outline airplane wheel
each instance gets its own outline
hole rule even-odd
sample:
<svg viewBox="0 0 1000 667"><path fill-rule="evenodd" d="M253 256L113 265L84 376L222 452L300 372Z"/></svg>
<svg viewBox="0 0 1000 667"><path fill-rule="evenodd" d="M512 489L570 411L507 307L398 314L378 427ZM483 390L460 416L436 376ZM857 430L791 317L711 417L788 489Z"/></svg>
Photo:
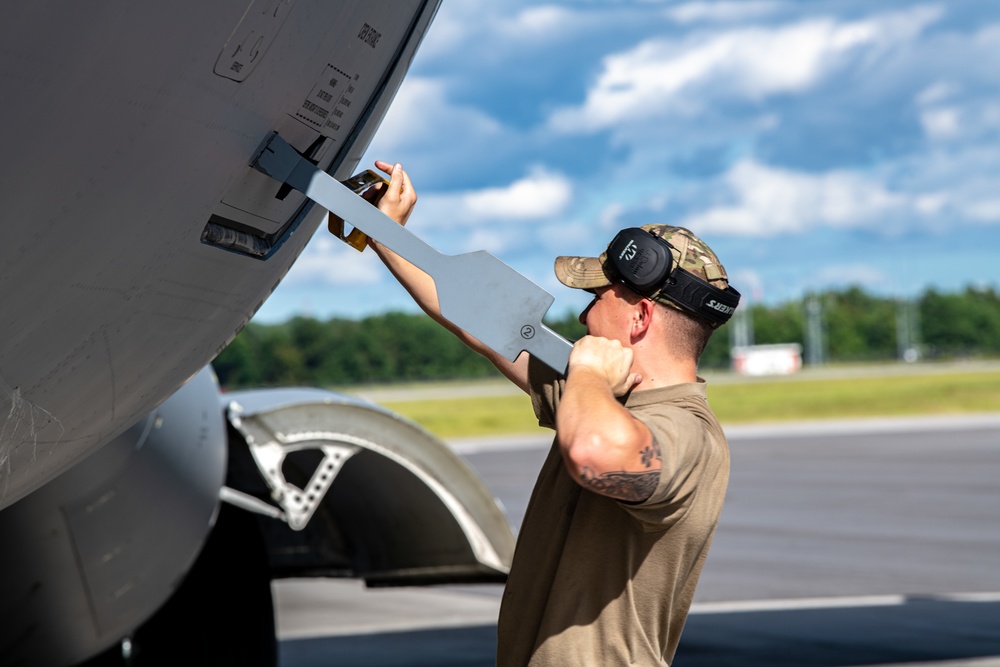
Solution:
<svg viewBox="0 0 1000 667"><path fill-rule="evenodd" d="M145 624L132 636L131 657L123 658L121 647L116 646L95 660L87 663L84 667L175 667L179 665L210 667L274 667L278 663L272 599L265 547L254 517L241 510L223 504L217 522L202 552L175 595Z"/></svg>
<svg viewBox="0 0 1000 667"><path fill-rule="evenodd" d="M150 667L183 665L273 667L278 662L272 599L265 547L253 516L223 503L216 525L202 554L178 591L158 613L136 633L133 642L133 666Z"/></svg>

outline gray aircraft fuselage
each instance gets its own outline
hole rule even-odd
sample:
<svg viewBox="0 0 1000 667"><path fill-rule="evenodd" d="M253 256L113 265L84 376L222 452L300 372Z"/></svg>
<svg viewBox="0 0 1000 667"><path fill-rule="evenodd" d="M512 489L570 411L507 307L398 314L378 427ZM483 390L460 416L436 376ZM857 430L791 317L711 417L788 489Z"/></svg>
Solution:
<svg viewBox="0 0 1000 667"><path fill-rule="evenodd" d="M435 436L377 406L325 391L278 389L221 394L209 364L246 324L290 269L326 213L300 193L250 167L256 153L273 133L338 181L351 176L395 94L441 0L235 0L150 3L39 0L5 7L0 32L0 315L0 664L68 667L96 657L102 664L275 665L276 657L271 582L282 577L356 577L376 586L503 580L515 543L507 519L486 486Z"/></svg>
<svg viewBox="0 0 1000 667"><path fill-rule="evenodd" d="M16 501L133 424L208 363L242 328L283 277L316 228L324 212L293 190L279 200L279 185L247 166L258 145L274 129L337 178L350 176L385 110L436 7L424 2L240 1L130 4L126 2L30 2L7 7L0 25L3 141L0 145L0 313L0 509Z"/></svg>

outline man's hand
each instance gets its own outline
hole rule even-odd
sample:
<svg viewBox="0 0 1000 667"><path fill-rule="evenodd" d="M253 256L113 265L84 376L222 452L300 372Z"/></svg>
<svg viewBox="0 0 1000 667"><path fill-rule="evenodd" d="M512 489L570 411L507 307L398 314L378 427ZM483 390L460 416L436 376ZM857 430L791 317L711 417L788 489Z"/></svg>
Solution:
<svg viewBox="0 0 1000 667"><path fill-rule="evenodd" d="M408 175L399 163L393 165L380 161L375 161L375 167L391 176L388 186L377 185L371 188L385 191L377 194L377 207L385 214L396 221L401 225L405 225L417 201L417 195Z"/></svg>
<svg viewBox="0 0 1000 667"><path fill-rule="evenodd" d="M661 465L659 448L647 426L631 415L617 400L641 382L641 376L631 371L634 352L616 340L593 336L587 336L578 340L570 354L566 384L556 416L557 441L568 473L580 484L591 491L614 498L631 502L640 502L649 498L658 484Z"/></svg>
<svg viewBox="0 0 1000 667"><path fill-rule="evenodd" d="M619 397L625 394L641 381L641 375L631 372L633 360L633 350L623 346L619 341L588 335L578 340L574 345L569 358L568 371L569 375L578 370L592 373L606 380L614 396Z"/></svg>
<svg viewBox="0 0 1000 667"><path fill-rule="evenodd" d="M374 205L387 216L404 226L412 212L417 201L417 195L408 175L399 163L391 164L381 161L376 161L374 166L390 176L389 184L378 183L368 188L361 196ZM328 227L331 233L338 234L337 230L342 229L344 220L330 212L328 218ZM374 247L373 239L369 238L367 243Z"/></svg>

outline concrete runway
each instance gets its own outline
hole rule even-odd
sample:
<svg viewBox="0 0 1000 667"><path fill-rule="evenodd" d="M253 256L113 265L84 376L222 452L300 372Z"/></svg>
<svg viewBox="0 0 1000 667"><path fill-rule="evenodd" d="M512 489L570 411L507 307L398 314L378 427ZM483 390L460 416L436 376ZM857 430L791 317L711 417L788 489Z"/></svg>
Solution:
<svg viewBox="0 0 1000 667"><path fill-rule="evenodd" d="M769 666L773 667L928 666L1000 667L1000 414L964 417L806 424L727 429L732 455L732 475L727 502L675 662L677 667ZM492 665L500 586L368 591L355 581L286 581L275 586L282 666L474 667ZM518 525L548 441L531 438L453 443L505 504L514 526Z"/></svg>

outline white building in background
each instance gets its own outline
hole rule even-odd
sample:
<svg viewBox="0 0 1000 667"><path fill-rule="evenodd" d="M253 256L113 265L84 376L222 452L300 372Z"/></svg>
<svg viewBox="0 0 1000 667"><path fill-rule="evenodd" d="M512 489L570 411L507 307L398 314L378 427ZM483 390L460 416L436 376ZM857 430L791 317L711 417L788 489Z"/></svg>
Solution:
<svg viewBox="0 0 1000 667"><path fill-rule="evenodd" d="M733 347L731 351L734 371L738 374L752 376L775 375L785 375L798 372L802 366L802 346L796 343L782 344L739 346Z"/></svg>

